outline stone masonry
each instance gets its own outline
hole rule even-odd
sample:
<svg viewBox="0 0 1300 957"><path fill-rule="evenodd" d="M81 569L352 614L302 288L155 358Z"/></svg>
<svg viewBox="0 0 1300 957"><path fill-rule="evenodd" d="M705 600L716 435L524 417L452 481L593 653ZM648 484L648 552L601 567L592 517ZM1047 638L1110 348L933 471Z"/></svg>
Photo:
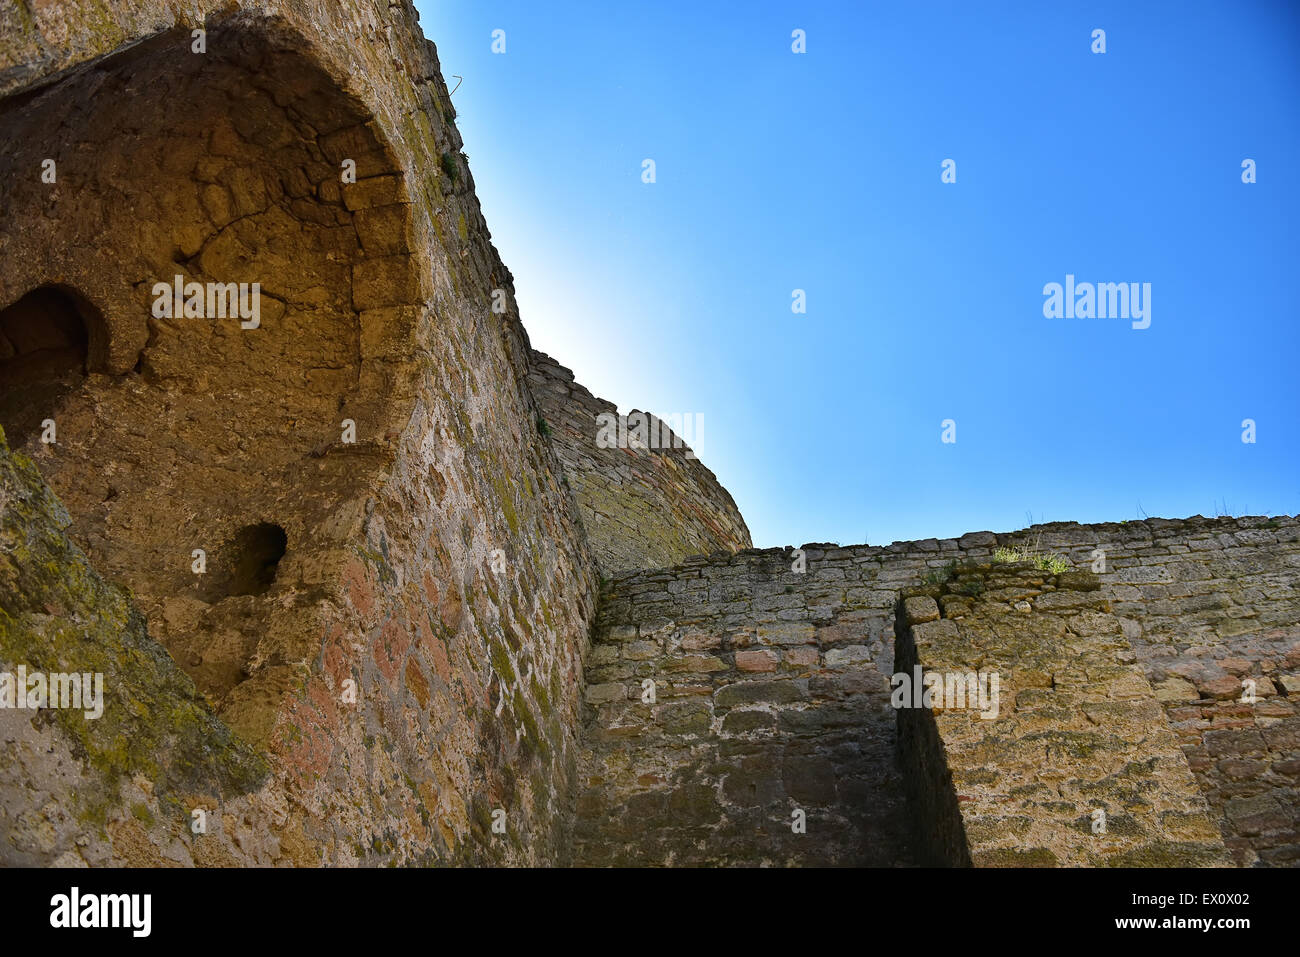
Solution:
<svg viewBox="0 0 1300 957"><path fill-rule="evenodd" d="M1300 521L1260 517L1047 526L877 546L754 550L736 502L688 448L600 443L598 417L617 412L530 344L479 205L437 56L407 0L0 0L0 705L0 863L25 866L740 865L1297 865L1300 848ZM960 707L894 708L890 676L915 668L934 674L998 671L1003 680L996 719ZM102 675L103 715L14 696L19 673ZM1000 545L1063 557L1066 572L995 561ZM254 323L215 298L241 286L259 290Z"/></svg>
<svg viewBox="0 0 1300 957"><path fill-rule="evenodd" d="M1011 534L977 532L953 539L848 547L805 545L801 574L794 549L761 550L616 577L603 591L588 676L574 848L579 863L689 864L740 863L1213 864L1233 859L1238 864L1294 864L1300 841L1295 734L1300 707L1293 692L1300 647L1294 624L1300 568L1300 524L1293 518L1196 519L1091 525L1053 524ZM918 664L938 672L984 667L1004 663L1004 707L996 720L893 709L889 676ZM942 598L944 620L919 626L945 637L917 659L915 640L894 641L902 598ZM1062 555L1076 572L1053 580L1019 567L989 565L999 546L1025 546ZM1090 813L1100 805L1110 819L1107 833L1093 838ZM793 834L791 813L806 810L807 833ZM642 703L645 679L656 681L656 704ZM932 836L945 819L948 836L935 847ZM1252 675L1257 701L1240 702ZM1049 746L1054 771L1043 771Z"/></svg>
<svg viewBox="0 0 1300 957"><path fill-rule="evenodd" d="M605 573L674 565L691 555L735 551L751 547L750 534L730 494L717 481L715 477L666 426L657 438L658 448L599 447L598 416L618 416L615 405L595 397L574 379L572 372L536 350L530 356L529 381L588 534L595 559ZM638 413L620 417L624 423Z"/></svg>
<svg viewBox="0 0 1300 957"><path fill-rule="evenodd" d="M1227 864L1229 858L1174 733L1095 577L1087 572L1048 573L1028 563L962 565L945 582L905 589L894 665L903 675L924 671L945 679L930 703L900 694L899 749L927 862L945 864L1060 866Z"/></svg>
<svg viewBox="0 0 1300 957"><path fill-rule="evenodd" d="M73 777L33 792L15 770L0 821L0 858L29 862L294 864L529 863L552 859L563 845L585 645L598 589L597 570L525 378L530 350L514 306L511 278L489 242L438 61L409 4L374 0L67 1L0 5L0 416L19 461L31 460L67 510L66 538L110 581L129 588L153 643L191 680L214 717L264 758L270 773L238 792L169 789L128 749L110 769L68 760L125 790L105 811L88 806ZM260 326L244 330L236 317L155 316L153 286L179 275L185 283L260 283ZM151 721L178 714L185 684L158 672ZM16 620L5 648L10 671L39 639L32 620ZM29 714L2 711L6 752L25 736ZM219 809L202 839L190 833L190 803ZM134 708L126 688L109 686L109 708ZM43 420L57 422L57 442L40 441ZM149 781L159 808L129 790ZM494 809L507 811L505 834L492 832ZM43 159L56 161L55 181L42 180ZM196 548L209 566L195 574Z"/></svg>
<svg viewBox="0 0 1300 957"><path fill-rule="evenodd" d="M847 597L845 572L810 549L812 575L795 574L781 551L748 552L727 560L694 559L672 570L646 572L615 580L604 594L587 676L588 714L580 766L574 860L586 864L905 864L913 862L901 781L893 759L894 721L883 679L890 653L882 616L871 615L872 589ZM807 835L792 832L792 814L798 809L808 813ZM653 682L655 702L645 702L646 682ZM886 603L895 592L883 586L878 599Z"/></svg>

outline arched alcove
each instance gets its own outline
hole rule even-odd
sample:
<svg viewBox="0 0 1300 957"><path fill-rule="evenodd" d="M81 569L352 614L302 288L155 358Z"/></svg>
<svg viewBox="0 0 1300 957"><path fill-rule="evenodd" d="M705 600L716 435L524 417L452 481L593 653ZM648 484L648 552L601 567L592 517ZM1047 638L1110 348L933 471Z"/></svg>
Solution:
<svg viewBox="0 0 1300 957"><path fill-rule="evenodd" d="M319 50L275 20L240 15L207 25L206 53L192 53L189 30L168 31L0 104L0 202L6 225L0 238L0 392L0 416L14 444L31 454L74 518L69 532L106 576L129 585L157 636L218 707L268 660L284 665L288 649L308 645L281 635L284 620L308 635L330 575L364 516L362 505L392 453L383 435L410 417L411 390L395 390L421 301L403 176L368 110L336 80ZM31 425L56 418L58 444L43 446ZM355 422L356 445L340 443L342 420ZM212 560L211 573L195 572L196 549ZM40 177L46 157L55 160L55 182ZM230 314L241 301L257 315ZM268 641L276 655L258 655Z"/></svg>
<svg viewBox="0 0 1300 957"><path fill-rule="evenodd" d="M79 387L89 370L102 356L105 335L102 315L83 295L68 286L44 285L29 292L0 311L0 422L11 445L23 445L40 430L41 421L56 414L65 395Z"/></svg>

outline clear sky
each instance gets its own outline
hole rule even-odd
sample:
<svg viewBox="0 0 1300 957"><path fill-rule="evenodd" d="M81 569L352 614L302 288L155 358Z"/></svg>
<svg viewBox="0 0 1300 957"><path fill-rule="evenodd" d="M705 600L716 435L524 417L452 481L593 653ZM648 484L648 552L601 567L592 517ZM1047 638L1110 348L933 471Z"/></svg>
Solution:
<svg viewBox="0 0 1300 957"><path fill-rule="evenodd" d="M621 408L701 416L700 456L734 496L759 547L821 541L881 543L1054 521L1300 512L1300 4L1260 1L1143 3L721 2L418 1L425 34L436 43L452 96L487 223L515 282L522 319L535 346L575 370L578 381ZM1072 274L1078 283L1151 283L1149 329L1120 318L1045 318L1044 286ZM806 290L807 313L792 313L792 290ZM1242 183L1242 160L1255 160L1257 183ZM956 183L941 183L943 160L956 161ZM806 31L806 54L792 53L793 30ZM655 160L656 183L641 181L645 158ZM1092 53L1094 29L1105 30L1105 53ZM1255 443L1243 443L1243 419L1255 420ZM505 31L505 53L492 53L493 30ZM946 419L955 421L955 443L941 441Z"/></svg>

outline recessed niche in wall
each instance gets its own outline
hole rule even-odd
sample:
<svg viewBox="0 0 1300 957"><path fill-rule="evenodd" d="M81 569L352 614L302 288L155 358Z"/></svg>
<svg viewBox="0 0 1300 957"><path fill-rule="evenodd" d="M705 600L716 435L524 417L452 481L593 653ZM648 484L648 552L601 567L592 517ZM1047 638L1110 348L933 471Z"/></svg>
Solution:
<svg viewBox="0 0 1300 957"><path fill-rule="evenodd" d="M0 311L0 422L12 447L23 446L45 419L56 419L63 397L80 386L92 362L92 353L102 353L103 320L98 310L74 289L49 284L34 289Z"/></svg>

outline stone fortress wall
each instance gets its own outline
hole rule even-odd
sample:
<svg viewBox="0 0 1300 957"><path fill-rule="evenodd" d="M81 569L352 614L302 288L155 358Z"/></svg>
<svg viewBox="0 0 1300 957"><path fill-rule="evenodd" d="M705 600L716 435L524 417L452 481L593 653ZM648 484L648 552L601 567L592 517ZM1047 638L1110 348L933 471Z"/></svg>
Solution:
<svg viewBox="0 0 1300 957"><path fill-rule="evenodd" d="M1102 866L1227 864L1228 856L1184 755L1097 579L1074 571L1051 575L1030 562L965 565L944 582L906 590L898 622L895 667L907 675L922 670L944 677L943 693L928 707L900 709L898 747L927 862L954 865Z"/></svg>
<svg viewBox="0 0 1300 957"><path fill-rule="evenodd" d="M0 261L3 421L67 508L67 536L108 578L129 588L165 658L152 694L170 700L191 682L220 722L261 753L270 771L255 788L246 775L200 792L172 787L136 752L112 750L89 766L69 743L65 764L125 789L110 809L86 806L71 779L36 793L11 771L0 828L6 859L27 863L356 863L550 860L562 842L585 645L598 585L596 568L525 381L530 351L514 306L511 279L489 241L433 46L422 37L411 5L384 0L124 1L5 6L0 27ZM230 319L153 316L152 285L178 274L190 282L261 282L264 309L255 330ZM43 615L73 614L20 607L6 627L6 665L38 647ZM1 711L7 753L29 737L29 713ZM116 700L142 721L165 721L172 710ZM192 834L189 814L198 801L212 810L206 835ZM26 419L57 421L57 443L45 445ZM211 556L207 576L191 574L194 548ZM57 182L41 181L42 158L56 159ZM493 809L507 808L505 833L491 832ZM494 290L505 291L506 315L493 313ZM205 51L195 52L194 29L205 28Z"/></svg>
<svg viewBox="0 0 1300 957"><path fill-rule="evenodd" d="M1297 861L1300 529L1294 519L1155 520L872 546L814 546L754 551L738 508L710 471L680 449L598 448L595 416L615 410L530 346L476 198L436 56L409 4L374 0L195 0L180 7L155 0L69 0L0 10L0 426L0 668L103 673L106 713L93 721L70 709L0 709L0 862L25 865L738 864L1094 863L1289 865ZM1006 694L999 719L892 708L887 678L902 663L940 670L1003 668ZM177 275L194 283L261 283L261 322L154 313L152 287ZM1062 576L989 563L995 548L1031 536L1079 570ZM1102 836L1089 826L1098 806L1109 820Z"/></svg>
<svg viewBox="0 0 1300 957"><path fill-rule="evenodd" d="M636 437L636 411L619 417L616 406L598 398L574 380L573 373L542 353L534 351L530 357L529 382L588 534L595 559L604 573L674 565L691 555L738 551L752 546L748 529L730 494L684 442L663 423L647 441L654 447L600 447L598 423L602 415L619 419L621 428Z"/></svg>
<svg viewBox="0 0 1300 957"><path fill-rule="evenodd" d="M988 532L884 546L803 546L804 572L791 549L756 550L615 577L603 590L588 676L574 848L579 863L857 863L1197 864L1223 862L1292 865L1300 858L1300 695L1300 631L1295 623L1300 575L1300 522L1293 518L1192 519L1091 525L1053 524L1005 535ZM940 673L997 667L1003 707L994 721L952 711L933 716L891 706L889 676L917 664ZM1028 544L1064 556L1075 571L1061 576L990 562L998 547ZM1109 818L1106 835L1092 835L1092 811L1101 808ZM807 833L792 831L793 811L806 811ZM656 682L656 704L642 703L646 678ZM950 835L946 846L922 846L935 831ZM914 611L919 599L929 599L930 616ZM1100 548L1105 569L1092 573Z"/></svg>

